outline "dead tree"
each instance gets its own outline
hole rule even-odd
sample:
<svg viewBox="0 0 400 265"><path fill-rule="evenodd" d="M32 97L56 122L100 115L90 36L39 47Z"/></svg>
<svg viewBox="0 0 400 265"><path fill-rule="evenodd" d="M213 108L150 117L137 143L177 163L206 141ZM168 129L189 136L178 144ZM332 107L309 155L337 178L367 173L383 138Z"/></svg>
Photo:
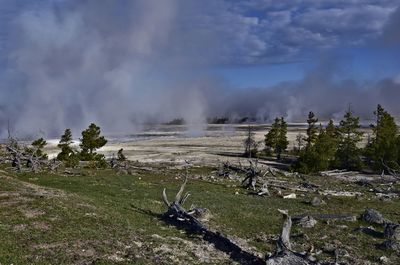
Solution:
<svg viewBox="0 0 400 265"><path fill-rule="evenodd" d="M10 156L11 163L13 168L16 168L17 171L20 172L22 167L21 165L22 153L16 148L14 148L12 144L8 143L6 147L6 151L7 151L9 156Z"/></svg>
<svg viewBox="0 0 400 265"><path fill-rule="evenodd" d="M290 240L290 234L292 223L291 217L289 215L287 210L281 210L277 209L283 216L284 220L282 229L281 234L278 239L276 243L276 247L275 251L271 256L267 257L266 264L269 265L300 265L317 264L311 256L312 247L308 252L304 253L299 253L292 250Z"/></svg>
<svg viewBox="0 0 400 265"><path fill-rule="evenodd" d="M385 163L383 159L381 159L381 163L388 173L390 175L396 179L396 181L400 180L400 165L393 161L392 163L394 163L397 169L395 169L389 166ZM383 171L382 174L384 173Z"/></svg>
<svg viewBox="0 0 400 265"><path fill-rule="evenodd" d="M186 173L185 179L178 192L175 197L174 201L171 203L168 199L165 187L162 194L162 198L164 203L168 208L167 212L164 215L165 218L167 218L176 223L176 225L181 226L182 224L186 226L191 230L198 232L204 231L204 227L202 224L197 218L193 216L195 212L200 212L201 210L196 208L188 211L182 206L190 195L189 193L183 194L188 178Z"/></svg>
<svg viewBox="0 0 400 265"><path fill-rule="evenodd" d="M40 158L35 155L35 150L32 150L29 152L22 151L21 148L18 143L14 138L10 137L8 140L6 147L6 151L7 151L9 157L8 160L12 162L11 163L12 167L16 169L19 173L22 169L22 162L25 161L26 167L31 169L33 172L37 172L41 166L41 162Z"/></svg>
<svg viewBox="0 0 400 265"><path fill-rule="evenodd" d="M227 161L228 162L224 162L221 164L220 165L217 172L218 176L226 178L229 178L230 174L230 166L231 166L229 162Z"/></svg>
<svg viewBox="0 0 400 265"><path fill-rule="evenodd" d="M276 243L276 248L275 252L264 260L255 255L244 250L227 237L217 231L212 231L204 225L195 217L196 213L202 210L202 208L198 208L187 210L182 206L189 196L189 192L184 194L184 189L188 180L188 176L186 173L184 181L172 202L169 201L164 187L162 194L162 199L164 203L168 208L166 212L160 216L163 220L180 228L202 235L203 240L213 244L218 249L230 255L231 259L237 261L241 264L249 264L288 265L298 265L319 264L312 256L313 246L307 252L301 253L293 251L290 240L290 234L292 222L287 210L279 210L283 215L284 219L282 231Z"/></svg>
<svg viewBox="0 0 400 265"><path fill-rule="evenodd" d="M185 179L174 199L171 203L168 199L165 187L162 193L162 199L164 203L169 209L160 217L166 222L174 225L179 228L182 228L191 233L201 234L204 240L214 245L218 249L230 255L232 259L237 261L242 264L253 264L257 265L266 264L263 260L255 255L244 250L227 237L218 232L212 231L202 224L200 220L196 217L200 213L204 212L204 208L197 208L186 210L183 205L189 196L189 192L184 194L184 190L189 176L186 173Z"/></svg>
<svg viewBox="0 0 400 265"><path fill-rule="evenodd" d="M252 188L254 191L255 189L257 180L261 172L258 168L258 159L257 161L256 159L254 164L251 160L249 160L250 166L244 170L246 175L245 179L242 181L242 185L247 189Z"/></svg>

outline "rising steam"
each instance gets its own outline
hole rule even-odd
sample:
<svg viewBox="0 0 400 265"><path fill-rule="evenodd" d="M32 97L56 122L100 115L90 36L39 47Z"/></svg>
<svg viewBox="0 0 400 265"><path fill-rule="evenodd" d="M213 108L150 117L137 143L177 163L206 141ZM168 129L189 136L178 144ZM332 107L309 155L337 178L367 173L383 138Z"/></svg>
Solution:
<svg viewBox="0 0 400 265"><path fill-rule="evenodd" d="M218 35L198 30L187 30L191 23L189 18L196 14L199 5L177 0L163 1L142 0L138 1L125 1L120 5L115 5L113 1L60 1L45 4L38 1L38 6L17 13L10 24L11 30L7 37L7 45L3 49L4 56L0 87L3 95L0 99L0 123L2 127L1 136L5 137L7 121L10 120L15 131L28 135L42 130L48 135L59 135L66 127L77 131L96 121L106 132L126 132L140 128L141 124L149 122L165 122L181 116L188 123L194 125L204 124L207 117L218 116L238 117L245 116L255 117L261 121L268 121L278 115L294 121L303 119L309 110L313 110L320 116L328 118L338 116L350 102L358 114L368 118L376 104L380 103L396 115L400 115L400 87L399 78L390 78L366 84L349 79L337 79L337 68L324 62L306 75L303 80L283 83L272 87L237 90L232 90L226 81L204 70L221 62L216 59L217 45L230 40L218 39ZM397 12L387 27L384 38L398 46L399 35L396 22L399 16Z"/></svg>

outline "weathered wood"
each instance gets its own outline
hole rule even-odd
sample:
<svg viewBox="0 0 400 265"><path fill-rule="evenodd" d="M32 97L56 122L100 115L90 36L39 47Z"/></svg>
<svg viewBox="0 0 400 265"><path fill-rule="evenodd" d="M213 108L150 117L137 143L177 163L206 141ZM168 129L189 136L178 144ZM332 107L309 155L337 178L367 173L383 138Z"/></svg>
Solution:
<svg viewBox="0 0 400 265"><path fill-rule="evenodd" d="M185 179L178 192L173 202L169 201L166 193L166 189L163 190L162 199L165 204L169 209L162 215L162 219L169 223L174 225L179 228L182 228L189 232L194 233L201 234L203 239L213 244L218 249L230 255L232 259L242 264L252 264L259 265L264 264L264 261L260 258L244 250L227 237L220 233L216 232L210 230L200 222L200 220L195 217L196 213L203 211L205 210L202 208L196 208L188 211L182 206L189 195L187 192L184 196L183 194L188 179L186 173Z"/></svg>
<svg viewBox="0 0 400 265"><path fill-rule="evenodd" d="M384 236L386 238L394 240L400 241L400 225L395 223L389 223L385 225Z"/></svg>
<svg viewBox="0 0 400 265"><path fill-rule="evenodd" d="M265 196L270 196L270 193L268 188L268 184L266 183L264 183L261 188L258 192L257 195L262 196L267 195Z"/></svg>
<svg viewBox="0 0 400 265"><path fill-rule="evenodd" d="M310 252L304 254L295 252L291 249L290 238L290 232L292 224L292 219L289 215L287 210L278 210L283 216L284 220L281 234L278 239L276 244L276 248L274 253L266 259L266 265L298 265L319 264L311 258ZM310 251L313 249L311 247Z"/></svg>
<svg viewBox="0 0 400 265"><path fill-rule="evenodd" d="M357 219L358 218L354 215L348 214L305 214L301 215L293 216L292 219L293 221L297 222L301 219L307 216L310 216L317 220L322 220L326 219L328 220L347 221L356 221Z"/></svg>

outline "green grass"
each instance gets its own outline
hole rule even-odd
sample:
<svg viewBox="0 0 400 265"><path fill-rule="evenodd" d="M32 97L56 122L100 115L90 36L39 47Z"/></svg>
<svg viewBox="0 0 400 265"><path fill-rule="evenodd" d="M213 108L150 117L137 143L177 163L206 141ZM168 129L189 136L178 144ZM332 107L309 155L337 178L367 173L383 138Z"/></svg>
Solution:
<svg viewBox="0 0 400 265"><path fill-rule="evenodd" d="M87 170L82 171L80 175L68 176L44 173L7 173L11 178L0 178L0 232L2 239L0 246L0 264L57 264L86 263L106 264L117 263L116 256L120 258L119 264L143 264L200 263L194 254L178 241L169 240L174 237L200 244L200 239L186 234L160 221L156 216L167 210L161 201L162 188L167 188L168 195L172 199L183 180L175 178L184 172L176 170L148 172L135 175L119 175L111 170ZM277 209L288 209L291 215L310 213L348 213L360 215L366 207L378 209L388 218L398 222L400 209L398 199L391 201L382 201L368 194L359 199L334 197L324 198L327 204L317 208L305 203L317 194L305 194L293 200L280 198L274 191L271 197L259 197L251 195L240 187L232 187L240 183L228 181L207 181L190 179L186 189L191 193L186 206L194 205L207 208L211 211L212 217L208 226L227 235L245 239L261 253L274 250L274 242L260 240L260 235L272 236L279 234L282 221ZM391 260L400 261L396 255L375 249L374 244L383 241L353 230L361 225L368 226L360 222L331 222L327 224L321 221L314 228L304 229L294 225L292 234L305 233L309 239L302 237L293 238L299 250L303 250L312 242L316 248L320 248L327 242L339 241L352 256L373 261L380 256L390 256ZM366 191L363 187L334 180L328 181L319 177L309 177L310 181L329 189L361 190ZM186 254L181 256L176 260L171 256L156 250L164 244L168 244ZM191 175L210 175L212 168L192 168ZM25 183L33 184L51 194L43 194ZM18 192L20 196L12 196L12 192ZM325 254L324 258L332 260L331 256ZM339 229L337 225L348 226Z"/></svg>

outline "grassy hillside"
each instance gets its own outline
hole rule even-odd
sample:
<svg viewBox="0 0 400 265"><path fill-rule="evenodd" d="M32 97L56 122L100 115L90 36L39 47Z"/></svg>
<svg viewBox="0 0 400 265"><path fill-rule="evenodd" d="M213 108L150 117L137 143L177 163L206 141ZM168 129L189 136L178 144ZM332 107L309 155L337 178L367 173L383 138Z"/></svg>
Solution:
<svg viewBox="0 0 400 265"><path fill-rule="evenodd" d="M2 240L0 247L0 264L110 264L233 264L227 254L216 249L197 235L190 235L164 223L159 217L166 209L161 199L161 191L165 186L170 197L174 196L182 180L181 170L175 169L137 172L132 175L120 175L111 170L82 170L73 175L38 173L12 173L4 167L0 174L0 233ZM326 205L314 207L307 203L317 194L297 192L297 199L283 199L274 188L270 197L255 196L240 187L238 181L217 180L207 177L203 181L199 176L212 176L212 168L192 168L187 189L191 194L187 204L208 208L211 214L207 226L229 236L241 246L260 256L274 250L274 241L280 232L282 218L277 209L288 209L291 215L310 213L347 213L359 216L366 207L378 209L389 219L399 221L400 204L398 199L382 200L378 198L365 187L339 180L322 178L318 176L307 177L307 181L317 184L326 189L359 191L364 194L356 198L325 196ZM361 264L366 260L376 263L380 256L388 256L393 264L400 261L398 254L389 251L377 250L374 245L384 240L354 230L361 226L371 226L360 221L319 221L314 228L304 228L294 225L291 236L296 250L306 250L312 243L316 249L325 250L316 255L321 259L334 261L333 254L326 250L330 243L343 250L342 261ZM299 184L303 180L281 175L281 180ZM282 189L283 195L291 193Z"/></svg>

